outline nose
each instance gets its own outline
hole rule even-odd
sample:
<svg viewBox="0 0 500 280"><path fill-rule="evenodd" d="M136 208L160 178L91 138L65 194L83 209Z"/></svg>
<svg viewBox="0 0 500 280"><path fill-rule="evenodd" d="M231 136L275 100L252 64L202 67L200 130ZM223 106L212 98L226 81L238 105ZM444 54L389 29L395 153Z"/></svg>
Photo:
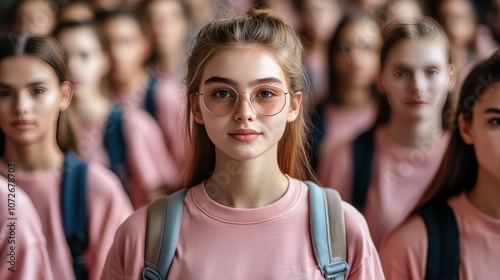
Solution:
<svg viewBox="0 0 500 280"><path fill-rule="evenodd" d="M415 75L412 75L408 89L411 94L418 94L424 91L425 83L425 78L418 74L413 74Z"/></svg>
<svg viewBox="0 0 500 280"><path fill-rule="evenodd" d="M19 92L19 93L15 95L14 104L13 110L16 115L22 115L28 113L31 107L31 101L29 97L29 93L27 93Z"/></svg>
<svg viewBox="0 0 500 280"><path fill-rule="evenodd" d="M254 121L257 113L252 104L251 103L250 99L245 96L248 94L240 93L238 97L238 99L235 110L234 116L235 120L240 121Z"/></svg>

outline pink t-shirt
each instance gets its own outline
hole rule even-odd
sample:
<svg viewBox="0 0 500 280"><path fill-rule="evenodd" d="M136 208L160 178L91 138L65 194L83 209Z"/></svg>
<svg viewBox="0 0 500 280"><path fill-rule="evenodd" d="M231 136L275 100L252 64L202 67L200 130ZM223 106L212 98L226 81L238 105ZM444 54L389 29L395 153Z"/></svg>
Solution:
<svg viewBox="0 0 500 280"><path fill-rule="evenodd" d="M185 200L179 239L175 256L168 279L253 279L323 279L315 261L310 234L309 221L308 188L303 182L289 178L289 187L284 196L277 201L265 207L252 209L239 209L223 206L213 201L207 194L203 183L192 188L188 192ZM141 279L141 273L144 266L144 258L147 212L146 207L135 212L119 229L112 247L109 253L101 279ZM346 279L384 279L376 250L369 236L368 229L362 215L345 202L343 206L346 223L346 233L348 245L348 262L350 269Z"/></svg>
<svg viewBox="0 0 500 280"><path fill-rule="evenodd" d="M31 279L50 280L54 279L47 251L46 241L38 214L29 197L18 187L14 185L9 186L7 181L4 177L0 176L0 241L0 279L7 280L18 280ZM9 189L13 190L11 193Z"/></svg>
<svg viewBox="0 0 500 280"><path fill-rule="evenodd" d="M84 255L89 274L89 279L99 279L107 253L111 245L116 231L119 226L133 211L132 207L117 177L110 171L98 164L90 163L88 167L87 182L87 196L88 206L87 211L89 242L88 250ZM31 198L42 223L43 230L47 243L47 249L53 274L55 279L74 279L71 254L64 234L62 221L60 196L61 190L62 168L58 168L53 170L41 172L32 172L20 170L15 170L16 183ZM7 176L7 165L0 160L0 172L1 176Z"/></svg>
<svg viewBox="0 0 500 280"><path fill-rule="evenodd" d="M330 156L332 151L342 143L349 142L353 140L361 133L369 129L373 125L376 118L377 110L377 105L374 101L364 106L357 108L353 108L337 105L326 105L324 112L325 134L318 153L318 170L322 168L321 166L324 165L328 166L331 160Z"/></svg>
<svg viewBox="0 0 500 280"><path fill-rule="evenodd" d="M481 212L472 205L464 193L447 200L453 210L458 224L460 249L459 279L498 279L500 272L499 262L500 258L500 220L491 217ZM424 222L420 216L412 216L411 218L387 237L380 250L381 259L387 279L424 279L425 274L428 245L427 233Z"/></svg>
<svg viewBox="0 0 500 280"><path fill-rule="evenodd" d="M145 205L149 202L147 195L149 191L155 190L162 186L166 187L166 192L170 193L178 189L180 173L173 157L167 150L160 128L153 118L145 112L139 109L125 109L123 115L123 127L124 139L126 147L127 170L127 174L130 179L128 187L130 191L130 198L135 209ZM84 159L95 161L100 163L105 166L109 166L109 158L103 141L108 115L104 118L92 123L83 124L80 133L80 142L79 146Z"/></svg>
<svg viewBox="0 0 500 280"><path fill-rule="evenodd" d="M414 207L437 171L449 142L449 133L439 135L422 144L421 148L413 149L400 146L390 140L386 135L386 127L378 127L375 132L375 148L371 178L366 198L366 204L363 213L367 221L374 244L378 248L386 234L399 225L407 216ZM352 202L353 162L352 156L353 143L349 142L341 145L329 155L330 161L318 171L318 176L322 184L337 189L345 201Z"/></svg>

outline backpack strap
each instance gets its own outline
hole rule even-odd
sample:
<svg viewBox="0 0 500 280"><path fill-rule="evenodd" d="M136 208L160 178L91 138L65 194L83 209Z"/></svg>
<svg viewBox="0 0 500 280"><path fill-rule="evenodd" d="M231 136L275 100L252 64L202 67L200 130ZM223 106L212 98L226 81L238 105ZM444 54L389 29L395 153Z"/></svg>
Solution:
<svg viewBox="0 0 500 280"><path fill-rule="evenodd" d="M417 212L423 219L427 230L428 246L425 280L433 280L448 279L453 280L458 279L458 275L460 259L460 249L458 225L453 211L446 201L442 202L438 202L428 203Z"/></svg>
<svg viewBox="0 0 500 280"><path fill-rule="evenodd" d="M144 103L145 109L153 118L157 119L156 112L156 110L154 96L158 84L158 80L154 75L150 75L147 86Z"/></svg>
<svg viewBox="0 0 500 280"><path fill-rule="evenodd" d="M373 128L361 134L354 140L353 147L353 184L352 203L362 214L366 203L366 198L373 168L374 155L375 149L374 128Z"/></svg>
<svg viewBox="0 0 500 280"><path fill-rule="evenodd" d="M70 152L66 152L61 189L61 211L65 236L73 259L73 268L77 280L88 279L88 273L85 264L84 253L88 247L87 210L86 190L87 178L88 164L79 159L78 156Z"/></svg>
<svg viewBox="0 0 500 280"><path fill-rule="evenodd" d="M110 168L119 178L126 192L129 193L128 185L126 151L126 146L123 131L123 109L117 106L113 106L107 120L104 136L104 145L107 151L110 162Z"/></svg>
<svg viewBox="0 0 500 280"><path fill-rule="evenodd" d="M346 259L347 255L344 217L341 198L336 190L323 188L310 181L305 181L309 188L310 220L311 233L314 250L317 262L325 279L343 280L349 269Z"/></svg>
<svg viewBox="0 0 500 280"><path fill-rule="evenodd" d="M180 230L184 199L188 189L184 188L168 196L157 199L149 205L146 236L145 259L145 267L142 273L142 280L162 280L167 279L168 274L175 255Z"/></svg>

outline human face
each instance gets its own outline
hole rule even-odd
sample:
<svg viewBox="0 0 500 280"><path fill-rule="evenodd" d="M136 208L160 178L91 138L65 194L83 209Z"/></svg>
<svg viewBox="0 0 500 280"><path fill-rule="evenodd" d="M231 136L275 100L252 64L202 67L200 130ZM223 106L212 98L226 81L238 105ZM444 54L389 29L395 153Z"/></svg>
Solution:
<svg viewBox="0 0 500 280"><path fill-rule="evenodd" d="M380 48L382 42L379 29L367 28L373 23L364 20L352 22L346 25L341 32L339 48L336 50L333 61L336 73L338 73L341 82L350 86L361 87L366 87L375 83L377 74L379 70L379 62Z"/></svg>
<svg viewBox="0 0 500 280"><path fill-rule="evenodd" d="M99 87L102 78L105 74L107 69L107 59L104 53L100 42L95 33L90 28L84 27L80 27L62 31L57 37L58 40L65 52L68 60L68 65L71 75L73 85L74 85L76 94L78 95L88 90L94 90Z"/></svg>
<svg viewBox="0 0 500 280"><path fill-rule="evenodd" d="M131 18L123 16L111 19L105 22L102 27L103 37L106 38L106 45L109 52L111 65L110 73L113 78L120 81L126 80L142 69L144 63L147 57L149 49L146 38L144 36L138 22Z"/></svg>
<svg viewBox="0 0 500 280"><path fill-rule="evenodd" d="M463 0L449 0L443 2L440 8L440 13L444 21L444 27L452 43L455 44L465 46L471 43L474 39L476 26L473 7L469 1Z"/></svg>
<svg viewBox="0 0 500 280"><path fill-rule="evenodd" d="M473 107L472 120L468 121L464 121L463 116L459 119L460 130L463 140L468 144L473 144L479 167L479 174L488 175L484 177L492 180L496 185L500 180L500 91L500 83L495 83L490 87L486 88L481 96Z"/></svg>
<svg viewBox="0 0 500 280"><path fill-rule="evenodd" d="M297 92L286 95L287 101L284 109L279 113L273 116L266 116L258 114L250 103L249 94L256 86L264 84L280 87L286 92L290 92L286 77L283 71L273 55L261 46L253 45L245 48L231 48L219 51L208 60L202 73L199 92L203 92L216 84L223 86L230 86L240 92L246 92L240 95L240 101L232 113L222 116L216 116L207 111L202 104L201 96L193 95L193 116L197 122L204 125L209 137L216 147L216 151L236 160L248 160L260 157L265 154L272 158L277 158L277 144L283 135L287 123L295 120L299 112L301 99L301 93Z"/></svg>
<svg viewBox="0 0 500 280"><path fill-rule="evenodd" d="M184 45L188 31L188 22L183 12L180 0L174 0L172 1L154 1L150 3L147 9L149 23L153 33L157 51L161 52L170 53L175 52L176 56L181 50Z"/></svg>
<svg viewBox="0 0 500 280"><path fill-rule="evenodd" d="M339 2L335 0L306 0L304 4L303 19L305 27L309 29L311 34L313 38L319 40L320 42L324 42L328 41L334 32L336 27L342 16L342 11Z"/></svg>
<svg viewBox="0 0 500 280"><path fill-rule="evenodd" d="M55 141L56 133L56 125L58 117L60 111L64 111L70 104L72 93L72 88L69 82L60 83L56 74L50 66L41 60L32 56L26 55L10 57L0 60L0 128L5 135L7 144L11 143L15 145L29 145L44 141L51 138Z"/></svg>
<svg viewBox="0 0 500 280"><path fill-rule="evenodd" d="M448 63L448 57L446 53L444 45L440 40L434 39L407 39L396 43L389 52L385 60L384 66L379 75L378 82L379 89L386 94L392 111L391 118L395 118L400 119L408 123L414 123L429 120L441 120L442 112L443 107L447 98L447 93L453 89L454 83L454 73L453 66Z"/></svg>
<svg viewBox="0 0 500 280"><path fill-rule="evenodd" d="M14 31L17 33L26 33L40 35L50 35L56 23L55 13L52 6L49 1L43 0L33 0L31 1L27 1L22 4L19 7L16 14L16 20L14 26Z"/></svg>

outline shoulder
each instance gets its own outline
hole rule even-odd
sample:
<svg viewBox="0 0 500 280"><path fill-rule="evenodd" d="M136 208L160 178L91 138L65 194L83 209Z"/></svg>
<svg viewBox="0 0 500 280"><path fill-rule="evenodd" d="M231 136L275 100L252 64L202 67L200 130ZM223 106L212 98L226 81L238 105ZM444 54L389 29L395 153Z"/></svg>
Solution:
<svg viewBox="0 0 500 280"><path fill-rule="evenodd" d="M425 263L427 256L427 231L423 219L418 215L413 215L405 222L391 233L383 242L379 251L382 265L387 278L390 279L423 279L425 267Z"/></svg>
<svg viewBox="0 0 500 280"><path fill-rule="evenodd" d="M87 187L91 190L100 194L98 195L108 195L116 193L118 191L122 191L123 188L119 179L112 171L100 164L95 162L87 162L88 164L87 183Z"/></svg>

